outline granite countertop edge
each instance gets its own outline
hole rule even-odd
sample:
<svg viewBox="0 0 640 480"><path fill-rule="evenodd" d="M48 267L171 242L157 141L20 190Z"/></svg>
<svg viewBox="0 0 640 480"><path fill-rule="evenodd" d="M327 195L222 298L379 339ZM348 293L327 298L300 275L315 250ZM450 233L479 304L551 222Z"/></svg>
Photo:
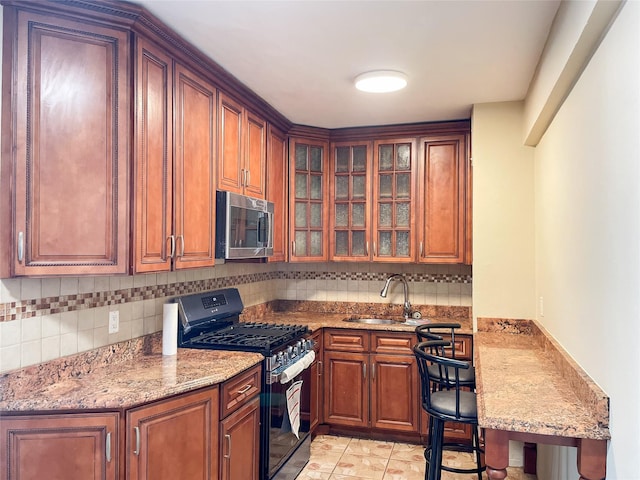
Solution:
<svg viewBox="0 0 640 480"><path fill-rule="evenodd" d="M265 357L256 353L214 350L185 349L179 348L175 356L162 356L162 332L151 334L6 373L0 375L0 414L18 414L24 412L98 411L127 409L187 392L219 384L262 362ZM267 312L258 320L273 323L306 325L312 333L322 328L338 328L412 333L416 327L404 324L400 318L394 324L376 325L344 322L349 315L335 313L294 312ZM446 322L457 321L462 325L460 333L472 334L470 318L431 318L431 322L442 321Z"/></svg>
<svg viewBox="0 0 640 480"><path fill-rule="evenodd" d="M609 428L609 398L603 391L537 321L487 318L478 318L478 331L474 336L474 352L478 405L478 419L480 427L513 432L573 438L607 440L611 438Z"/></svg>

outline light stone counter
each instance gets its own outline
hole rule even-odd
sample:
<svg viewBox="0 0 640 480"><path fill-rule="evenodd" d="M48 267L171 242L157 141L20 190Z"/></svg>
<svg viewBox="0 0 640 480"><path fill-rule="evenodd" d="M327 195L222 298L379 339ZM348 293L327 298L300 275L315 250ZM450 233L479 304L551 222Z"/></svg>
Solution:
<svg viewBox="0 0 640 480"><path fill-rule="evenodd" d="M584 479L601 480L605 475L606 445L609 436L609 399L541 325L534 321L522 320L478 319L478 332L474 336L474 348L479 426L485 430L487 472L490 479L505 479L508 462L508 439L575 446L579 449L578 470Z"/></svg>
<svg viewBox="0 0 640 480"><path fill-rule="evenodd" d="M47 362L0 375L0 412L9 412L123 409L220 383L261 362L264 356L255 353L190 349L179 349L176 356L162 357L161 333L146 336ZM296 302L294 311L277 311L250 307L244 311L240 320L305 325L313 332L325 327L407 332L414 332L415 326L403 324L398 305L387 306L379 304L337 304L326 302ZM472 333L467 307L423 307L424 314L437 315L429 317L431 321L457 322L462 324L461 333ZM345 318L352 316L356 311L365 317L377 316L397 318L397 323L389 325L374 325L343 322ZM330 313L338 308L347 313ZM284 306L291 306L289 302L283 301Z"/></svg>
<svg viewBox="0 0 640 480"><path fill-rule="evenodd" d="M207 386L218 384L263 361L262 355L254 353L185 349L178 349L177 356L162 356L161 334L155 334L11 372L0 376L0 412L120 409L128 408Z"/></svg>

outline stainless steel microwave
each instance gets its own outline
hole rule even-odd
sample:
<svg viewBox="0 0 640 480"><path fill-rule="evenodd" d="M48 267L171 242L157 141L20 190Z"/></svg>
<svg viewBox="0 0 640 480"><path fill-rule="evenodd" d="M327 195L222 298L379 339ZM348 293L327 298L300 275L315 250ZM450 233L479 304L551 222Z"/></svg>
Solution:
<svg viewBox="0 0 640 480"><path fill-rule="evenodd" d="M263 258L273 255L273 220L274 204L265 200L246 196L230 192L222 191L216 191L216 258L232 259Z"/></svg>

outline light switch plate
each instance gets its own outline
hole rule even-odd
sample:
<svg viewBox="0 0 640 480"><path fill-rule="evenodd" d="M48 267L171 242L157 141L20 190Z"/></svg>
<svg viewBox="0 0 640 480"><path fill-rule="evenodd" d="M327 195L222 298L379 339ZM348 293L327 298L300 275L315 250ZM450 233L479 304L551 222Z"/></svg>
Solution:
<svg viewBox="0 0 640 480"><path fill-rule="evenodd" d="M115 310L117 311L110 311L109 314L109 333L117 333L119 330L119 311Z"/></svg>

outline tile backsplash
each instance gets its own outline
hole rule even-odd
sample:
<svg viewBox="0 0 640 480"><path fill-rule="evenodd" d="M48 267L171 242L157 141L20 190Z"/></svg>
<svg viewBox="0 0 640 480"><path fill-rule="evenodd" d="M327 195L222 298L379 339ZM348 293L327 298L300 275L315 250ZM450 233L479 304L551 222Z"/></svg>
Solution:
<svg viewBox="0 0 640 480"><path fill-rule="evenodd" d="M171 297L202 291L234 286L239 290L245 306L257 305L277 299L293 300L401 303L403 299L402 285L394 281L386 298L380 297L380 291L389 273L403 273L409 283L410 302L417 304L461 306L471 306L471 266L436 266L357 263L260 264L244 263L218 264L213 268L177 272L128 276L96 277L62 277L38 279L0 279L0 373L161 331L162 325L162 305ZM120 318L119 332L108 334L108 312L118 310Z"/></svg>

